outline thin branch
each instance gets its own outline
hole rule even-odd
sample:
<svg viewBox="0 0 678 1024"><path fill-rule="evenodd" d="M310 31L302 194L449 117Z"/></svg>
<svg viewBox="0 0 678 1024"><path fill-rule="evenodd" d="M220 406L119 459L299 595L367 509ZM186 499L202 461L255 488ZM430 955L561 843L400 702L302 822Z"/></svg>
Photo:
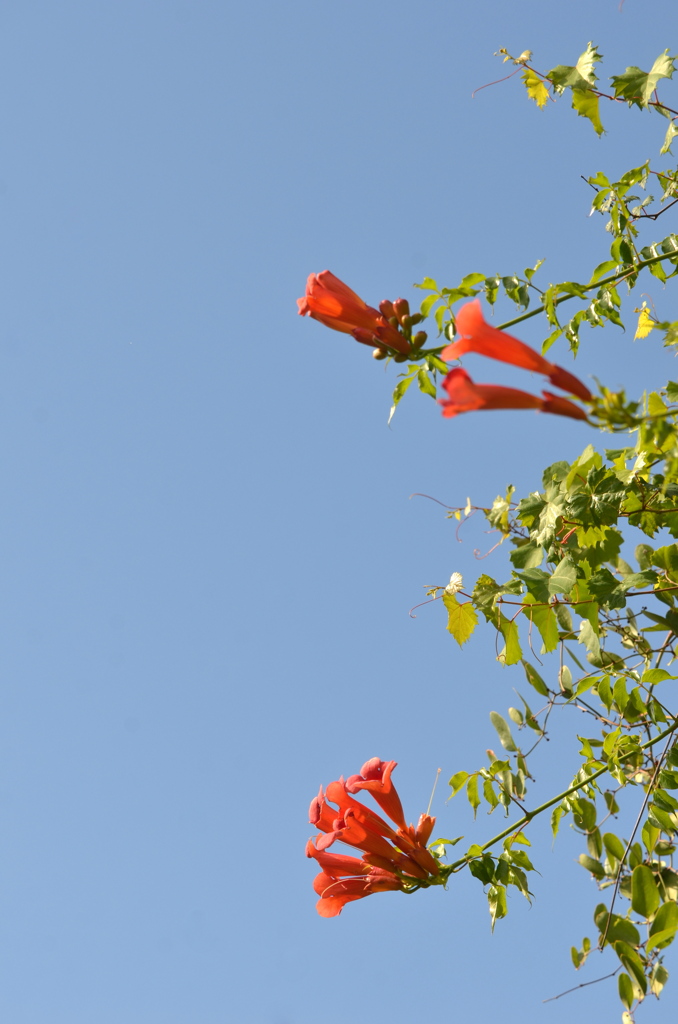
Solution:
<svg viewBox="0 0 678 1024"><path fill-rule="evenodd" d="M593 980L580 984L562 992L556 996L547 998L542 1001L544 1003L556 1000L579 989L592 985L616 976L622 968L622 964L616 970L609 974Z"/></svg>
<svg viewBox="0 0 678 1024"><path fill-rule="evenodd" d="M516 68L516 70L510 74L498 80L491 82L479 87L472 92L471 98L474 98L475 94L483 89L493 85L498 84L507 80L511 78L521 70L521 68Z"/></svg>
<svg viewBox="0 0 678 1024"><path fill-rule="evenodd" d="M627 268L587 286L581 286L584 291L602 287L607 284L618 282L652 264L677 255L676 251L636 262L631 269ZM503 330L532 317L544 311L546 306L542 305L498 326L498 330ZM554 299L554 306L578 296L567 294Z"/></svg>

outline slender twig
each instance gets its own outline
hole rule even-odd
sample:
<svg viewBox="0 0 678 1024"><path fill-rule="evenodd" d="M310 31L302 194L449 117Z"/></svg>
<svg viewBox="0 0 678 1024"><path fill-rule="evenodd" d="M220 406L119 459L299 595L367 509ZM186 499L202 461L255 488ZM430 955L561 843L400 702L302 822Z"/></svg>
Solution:
<svg viewBox="0 0 678 1024"><path fill-rule="evenodd" d="M575 986L555 996L542 1000L543 1003L556 1000L579 989L592 985L616 976L622 968L622 964L609 974Z"/></svg>
<svg viewBox="0 0 678 1024"><path fill-rule="evenodd" d="M519 67L514 72L500 79L486 84L477 88L472 92L471 97L472 99L476 93L487 87L503 82L511 78L521 70Z"/></svg>

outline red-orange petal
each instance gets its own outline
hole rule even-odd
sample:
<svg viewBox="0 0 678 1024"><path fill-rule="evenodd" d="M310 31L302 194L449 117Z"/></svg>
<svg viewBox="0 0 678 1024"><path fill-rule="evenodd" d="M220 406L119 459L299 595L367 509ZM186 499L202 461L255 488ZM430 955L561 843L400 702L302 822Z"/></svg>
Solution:
<svg viewBox="0 0 678 1024"><path fill-rule="evenodd" d="M488 324L484 318L480 301L476 299L459 308L455 318L458 339L442 351L441 358L447 361L459 358L468 352L473 352L526 369L542 373L547 376L556 368L548 361L532 348L513 336Z"/></svg>
<svg viewBox="0 0 678 1024"><path fill-rule="evenodd" d="M406 824L402 805L398 794L391 780L391 775L397 764L395 761L384 762L377 758L373 758L363 765L360 776L352 776L346 784L348 791L354 793L363 790L369 791L381 808L400 828L404 828Z"/></svg>
<svg viewBox="0 0 678 1024"><path fill-rule="evenodd" d="M567 399L561 396L553 395L551 392L543 391L544 399L542 407L544 412L560 415L579 420L587 421L587 415L585 411Z"/></svg>

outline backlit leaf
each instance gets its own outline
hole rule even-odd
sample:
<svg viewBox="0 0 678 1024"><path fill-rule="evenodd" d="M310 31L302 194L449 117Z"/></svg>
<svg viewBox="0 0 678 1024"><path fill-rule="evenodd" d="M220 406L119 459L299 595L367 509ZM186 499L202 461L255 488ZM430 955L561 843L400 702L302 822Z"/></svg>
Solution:
<svg viewBox="0 0 678 1024"><path fill-rule="evenodd" d="M521 661L522 657L522 651L519 640L519 634L518 627L515 621L509 620L501 614L499 627L505 641L505 647L498 657L499 661L508 666L515 664Z"/></svg>
<svg viewBox="0 0 678 1024"><path fill-rule="evenodd" d="M549 93L542 80L531 69L527 68L522 72L522 77L527 89L528 96L536 102L537 106L541 109L548 103L549 97Z"/></svg>
<svg viewBox="0 0 678 1024"><path fill-rule="evenodd" d="M639 864L634 868L632 878L632 906L634 911L643 917L647 918L653 916L659 905L659 894L652 871L646 864Z"/></svg>
<svg viewBox="0 0 678 1024"><path fill-rule="evenodd" d="M443 603L448 612L448 620L447 629L461 647L470 638L478 622L478 616L472 602L458 603L456 595L444 592L442 598Z"/></svg>
<svg viewBox="0 0 678 1024"><path fill-rule="evenodd" d="M655 323L650 314L648 309L644 305L640 310L637 327L633 340L645 338L655 327Z"/></svg>
<svg viewBox="0 0 678 1024"><path fill-rule="evenodd" d="M678 929L678 904L673 901L667 901L661 905L657 912L650 928L650 941L648 945L648 950L652 948L664 948L672 942Z"/></svg>
<svg viewBox="0 0 678 1024"><path fill-rule="evenodd" d="M422 368L417 372L417 380L419 388L421 392L430 396L435 399L436 395L436 388L427 371Z"/></svg>
<svg viewBox="0 0 678 1024"><path fill-rule="evenodd" d="M572 94L572 105L579 115L588 118L591 122L598 136L600 136L605 132L599 116L599 98L594 92L575 89Z"/></svg>
<svg viewBox="0 0 678 1024"><path fill-rule="evenodd" d="M518 749L513 739L510 728L504 718L495 711L490 711L490 719L498 734L502 746L509 752L516 752Z"/></svg>
<svg viewBox="0 0 678 1024"><path fill-rule="evenodd" d="M540 695L545 696L549 696L549 690L541 677L534 667L530 663L523 661L522 663L526 674L527 680Z"/></svg>
<svg viewBox="0 0 678 1024"><path fill-rule="evenodd" d="M620 998L624 1006L629 1010L635 1001L634 996L634 991L632 983L628 975L623 972L619 974L618 981L618 989Z"/></svg>

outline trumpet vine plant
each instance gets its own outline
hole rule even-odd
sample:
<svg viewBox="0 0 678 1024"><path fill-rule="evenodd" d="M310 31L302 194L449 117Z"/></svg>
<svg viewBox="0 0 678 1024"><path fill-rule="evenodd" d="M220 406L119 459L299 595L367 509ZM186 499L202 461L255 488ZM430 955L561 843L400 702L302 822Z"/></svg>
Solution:
<svg viewBox="0 0 678 1024"><path fill-rule="evenodd" d="M358 774L330 783L311 804L311 820L321 833L306 849L321 869L315 884L321 915L334 918L348 903L374 893L453 884L456 873L468 870L486 892L492 925L507 915L507 891L513 887L530 899L532 821L549 814L554 837L566 819L582 837L581 864L600 889L588 936L572 947L572 963L578 970L596 950L611 949L624 1024L631 1024L638 1007L650 994L659 997L669 978L668 960L678 929L678 866L674 863L678 834L678 542L678 383L669 381L658 392L629 396L598 383L596 392L550 359L555 343L579 354L581 325L614 330L624 326L623 312L630 294L651 276L666 286L678 273L678 235L657 231L657 222L678 203L678 168L671 168L671 146L678 134L678 98L666 104L676 61L666 50L647 71L631 66L602 85L598 77L601 55L591 43L574 64L540 71L527 50L518 57L499 51L525 86L528 99L543 108L563 99L601 136L606 105L618 104L662 117L659 169L649 160L613 179L601 171L588 175L593 210L603 217L610 253L577 280L538 285L540 262L520 273L467 272L458 283L442 286L429 276L416 286L425 294L416 313L404 298L370 306L328 270L311 276L298 310L372 348L375 359L393 361L400 376L394 390L391 416L415 381L420 391L438 400L445 417L494 409L532 409L589 423L593 440L577 458L547 466L534 492L518 496L511 486L487 508L468 503L446 513L457 522L478 511L510 548L510 576L498 579L485 573L467 587L458 573L426 595L445 606L449 633L460 646L471 641L481 619L497 632L497 660L523 674L531 701L490 716L503 752L480 765L460 766L449 781L452 795L468 799L473 811L503 809L510 820L493 836L480 836L462 852L456 840L432 838L434 818L422 814L417 826L408 825L390 777L396 763L369 759ZM579 758L557 793L537 807L528 801L532 754L547 736L555 714L572 706L583 714ZM541 374L549 382L541 395L493 384L477 384L457 362L469 351ZM660 321L645 302L634 305L635 337L678 346L678 321ZM517 305L516 316L495 328L482 313L503 293ZM544 340L539 353L519 340L520 324L531 317L543 322ZM620 556L631 527L638 541L631 563ZM355 798L365 789L393 824ZM338 841L363 854L360 858L326 851ZM615 825L623 809L633 824L623 832Z"/></svg>

